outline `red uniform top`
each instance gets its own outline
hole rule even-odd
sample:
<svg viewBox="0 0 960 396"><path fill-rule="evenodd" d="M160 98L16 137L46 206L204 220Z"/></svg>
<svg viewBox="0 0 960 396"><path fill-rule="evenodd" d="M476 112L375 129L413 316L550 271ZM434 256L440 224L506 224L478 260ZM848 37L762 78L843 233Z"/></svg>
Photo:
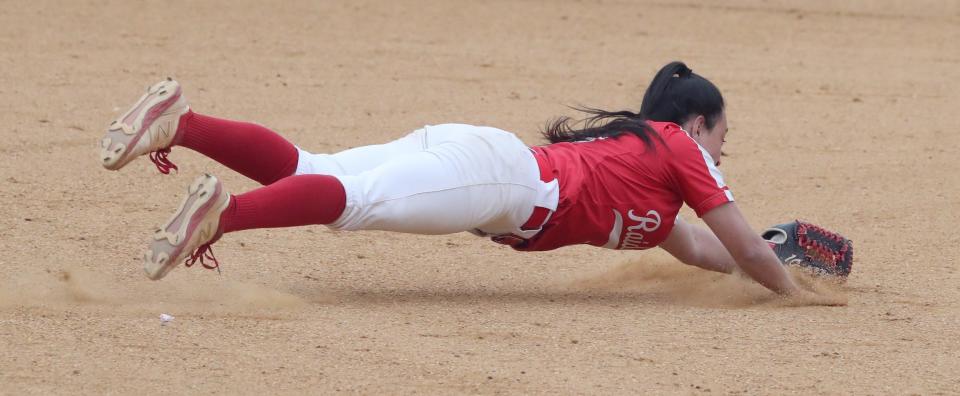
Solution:
<svg viewBox="0 0 960 396"><path fill-rule="evenodd" d="M551 171L560 184L558 208L543 226L540 232L514 248L527 251L550 250L569 245L586 244L614 249L647 249L658 245L669 235L682 204L686 203L700 216L733 198L711 156L675 123L647 122L663 138L663 142L652 135L655 149L651 150L640 138L630 132L614 138L603 138L579 142L550 144L531 148L547 165L541 171Z"/></svg>

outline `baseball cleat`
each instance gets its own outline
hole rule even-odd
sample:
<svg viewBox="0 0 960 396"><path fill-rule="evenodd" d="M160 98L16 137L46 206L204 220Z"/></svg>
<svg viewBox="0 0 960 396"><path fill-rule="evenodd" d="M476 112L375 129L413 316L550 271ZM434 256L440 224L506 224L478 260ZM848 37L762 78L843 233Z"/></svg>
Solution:
<svg viewBox="0 0 960 396"><path fill-rule="evenodd" d="M148 153L160 172L166 174L178 168L166 158L178 128L181 116L190 110L178 82L168 78L148 88L146 93L123 115L111 123L104 137L100 143L100 158L103 166L110 170L118 170L137 157Z"/></svg>
<svg viewBox="0 0 960 396"><path fill-rule="evenodd" d="M166 224L155 231L151 238L148 249L144 256L144 267L147 277L153 280L161 279L182 261L189 267L198 261L205 267L211 269L219 269L216 259L212 253L211 246L222 234L220 230L220 217L229 205L230 197L219 180L212 175L206 174L196 179L188 188L188 193L175 213ZM207 264L205 260L212 260L213 264Z"/></svg>

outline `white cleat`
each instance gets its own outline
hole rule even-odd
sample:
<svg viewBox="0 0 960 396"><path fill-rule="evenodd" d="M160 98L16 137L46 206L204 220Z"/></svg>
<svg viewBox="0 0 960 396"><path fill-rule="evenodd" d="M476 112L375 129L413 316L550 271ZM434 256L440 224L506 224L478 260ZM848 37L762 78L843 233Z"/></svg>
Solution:
<svg viewBox="0 0 960 396"><path fill-rule="evenodd" d="M185 261L186 266L190 266L199 261L204 267L212 269L219 267L210 249L210 245L220 238L220 217L229 204L229 195L216 177L206 174L196 179L188 188L188 193L179 208L166 224L155 231L150 240L148 249L144 256L144 267L147 277L153 280L159 280L180 263ZM213 260L213 264L204 263L205 259Z"/></svg>
<svg viewBox="0 0 960 396"><path fill-rule="evenodd" d="M102 165L108 170L118 170L139 156L149 153L152 161L156 164L159 171L165 174L178 168L166 158L170 151L170 147L176 134L181 116L189 111L189 107L178 82L168 78L148 88L146 93L123 115L111 123L100 144L100 157Z"/></svg>

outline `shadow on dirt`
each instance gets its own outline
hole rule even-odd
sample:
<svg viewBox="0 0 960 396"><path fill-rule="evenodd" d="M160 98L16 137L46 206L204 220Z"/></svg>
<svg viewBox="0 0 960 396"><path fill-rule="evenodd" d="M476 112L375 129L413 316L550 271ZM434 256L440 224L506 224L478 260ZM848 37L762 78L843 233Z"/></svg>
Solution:
<svg viewBox="0 0 960 396"><path fill-rule="evenodd" d="M326 289L320 294L313 290L302 289L293 292L314 303L393 305L391 304L465 304L504 303L538 305L561 304L597 305L680 305L697 307L738 308L761 306L774 307L828 305L846 305L847 299L843 286L834 280L817 278L798 270L791 271L804 288L813 292L809 296L789 298L777 296L744 276L714 273L673 263L657 264L628 262L601 273L571 280L559 281L552 285L506 285L464 288L458 284L456 288L432 284L417 288L393 289Z"/></svg>

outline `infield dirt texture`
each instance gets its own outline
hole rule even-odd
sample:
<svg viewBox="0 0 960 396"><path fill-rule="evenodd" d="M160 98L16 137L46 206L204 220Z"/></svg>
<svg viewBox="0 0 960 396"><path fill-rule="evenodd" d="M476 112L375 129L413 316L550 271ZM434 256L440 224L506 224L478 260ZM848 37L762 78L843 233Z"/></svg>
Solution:
<svg viewBox="0 0 960 396"><path fill-rule="evenodd" d="M956 1L616 1L3 1L0 10L0 329L0 394L190 394L407 393L446 394L957 394L960 390L960 275L958 271L960 55L960 2ZM646 85L662 64L681 59L720 86L727 100L730 131L721 168L747 218L757 230L798 217L840 232L856 241L853 277L841 288L819 285L848 305L787 307L753 282L688 268L659 251L638 252L572 247L544 253L520 253L468 234L431 237L374 232L333 233L321 226L231 233L214 247L224 273L180 267L159 283L146 280L140 262L149 233L177 207L187 185L201 172L216 173L233 193L253 189L256 184L189 150L177 148L170 157L182 168L178 176L161 176L145 158L116 173L99 167L97 143L105 127L151 84L168 75L179 79L195 111L268 125L305 149L322 153L388 141L429 123L460 122L489 125L516 132L527 143L540 144L537 129L554 116L575 115L565 104L637 110ZM161 312L176 318L161 327Z"/></svg>

